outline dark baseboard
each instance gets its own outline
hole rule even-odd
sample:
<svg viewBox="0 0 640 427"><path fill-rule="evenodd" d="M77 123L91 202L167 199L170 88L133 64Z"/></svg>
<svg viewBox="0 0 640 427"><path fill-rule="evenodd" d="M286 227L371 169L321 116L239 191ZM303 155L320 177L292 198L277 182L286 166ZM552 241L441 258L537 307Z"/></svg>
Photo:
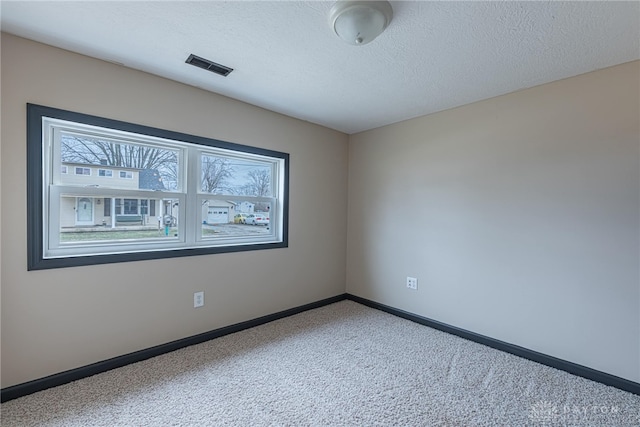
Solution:
<svg viewBox="0 0 640 427"><path fill-rule="evenodd" d="M24 383L5 388L0 391L0 402L5 402L37 392L141 361L193 345L198 344L226 335L237 332L347 299L438 330L448 333L542 364L594 381L626 391L640 395L640 383L635 382L531 350L446 324L350 294L343 294L229 326L135 352Z"/></svg>
<svg viewBox="0 0 640 427"><path fill-rule="evenodd" d="M522 347L485 336L398 309L347 293L346 298L353 301L432 328L464 338L487 346L502 351L545 365L591 380L629 392L640 395L640 383L635 382L590 368L560 359Z"/></svg>
<svg viewBox="0 0 640 427"><path fill-rule="evenodd" d="M97 374L138 362L186 347L208 341L219 337L237 332L307 311L347 299L346 293L336 296L243 322L214 330L149 348L88 365L24 383L4 388L0 392L0 402L4 402L28 395L36 392L68 383Z"/></svg>

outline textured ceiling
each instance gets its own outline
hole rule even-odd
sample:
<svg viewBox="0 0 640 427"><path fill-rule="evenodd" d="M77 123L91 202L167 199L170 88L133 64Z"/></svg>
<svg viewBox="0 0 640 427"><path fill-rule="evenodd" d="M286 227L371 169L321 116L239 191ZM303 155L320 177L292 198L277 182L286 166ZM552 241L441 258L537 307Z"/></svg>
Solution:
<svg viewBox="0 0 640 427"><path fill-rule="evenodd" d="M327 20L332 1L205 1L41 2L4 0L1 4L1 27L3 31L189 84L288 115L349 133L354 133L633 60L640 59L640 2L392 2L394 17L388 29L372 43L362 46L347 45L332 33ZM235 69L228 77L222 77L184 63L190 52Z"/></svg>

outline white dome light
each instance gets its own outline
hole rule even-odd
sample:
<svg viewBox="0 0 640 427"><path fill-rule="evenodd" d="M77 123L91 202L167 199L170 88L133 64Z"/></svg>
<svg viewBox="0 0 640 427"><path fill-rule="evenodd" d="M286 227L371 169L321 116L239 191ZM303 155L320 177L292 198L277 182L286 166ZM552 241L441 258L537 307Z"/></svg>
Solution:
<svg viewBox="0 0 640 427"><path fill-rule="evenodd" d="M331 27L338 36L346 42L353 45L363 45L372 41L383 32L390 22L393 16L393 11L389 1L339 1L332 6L330 13L330 19Z"/></svg>

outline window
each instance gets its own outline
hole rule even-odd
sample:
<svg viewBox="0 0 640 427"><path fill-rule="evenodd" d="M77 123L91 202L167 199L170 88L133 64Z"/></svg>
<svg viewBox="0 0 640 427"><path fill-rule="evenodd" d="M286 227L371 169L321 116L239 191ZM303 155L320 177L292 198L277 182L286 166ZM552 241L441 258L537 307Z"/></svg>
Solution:
<svg viewBox="0 0 640 427"><path fill-rule="evenodd" d="M134 215L138 214L138 200L136 199L124 199L124 214L127 215Z"/></svg>
<svg viewBox="0 0 640 427"><path fill-rule="evenodd" d="M140 200L140 213L144 215L148 214L148 200Z"/></svg>
<svg viewBox="0 0 640 427"><path fill-rule="evenodd" d="M287 247L288 243L288 154L279 152L40 106L28 104L28 163L27 167L28 265L29 270L196 255ZM235 220L239 216L257 218L251 223ZM65 174L68 164L73 165L74 175ZM125 179L104 180L115 175ZM92 177L91 169L99 172Z"/></svg>

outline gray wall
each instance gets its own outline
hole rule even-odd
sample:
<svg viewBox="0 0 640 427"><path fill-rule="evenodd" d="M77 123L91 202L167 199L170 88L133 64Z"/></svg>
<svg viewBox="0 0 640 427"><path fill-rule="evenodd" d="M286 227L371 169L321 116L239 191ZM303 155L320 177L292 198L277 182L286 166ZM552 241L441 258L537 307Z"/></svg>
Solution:
<svg viewBox="0 0 640 427"><path fill-rule="evenodd" d="M640 381L640 297L639 262L640 124L640 62L629 63L351 136L349 147L349 188L347 292L634 381ZM405 287L406 275L419 278L417 292Z"/></svg>
<svg viewBox="0 0 640 427"><path fill-rule="evenodd" d="M2 388L84 365L344 293L346 271L347 135L161 78L8 35L2 34L1 68L2 104L1 157L2 208L1 312L2 332ZM290 153L290 248L283 249L26 272L26 148L26 102L65 109ZM193 309L193 291L205 290L205 308Z"/></svg>

